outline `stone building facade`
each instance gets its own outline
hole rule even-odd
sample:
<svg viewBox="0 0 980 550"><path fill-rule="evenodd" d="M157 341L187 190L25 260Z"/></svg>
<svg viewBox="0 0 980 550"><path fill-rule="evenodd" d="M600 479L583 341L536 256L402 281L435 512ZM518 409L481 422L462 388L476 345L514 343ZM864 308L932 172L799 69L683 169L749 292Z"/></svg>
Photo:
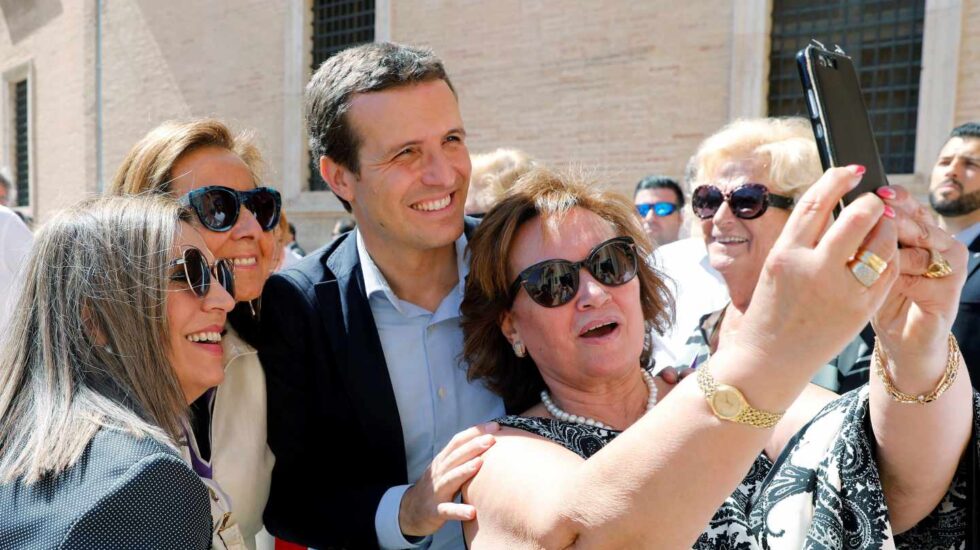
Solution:
<svg viewBox="0 0 980 550"><path fill-rule="evenodd" d="M0 165L12 172L20 159L27 158L27 196L20 208L42 222L54 211L101 190L133 143L158 123L173 118L216 115L238 130L254 130L267 162L265 181L283 191L286 211L299 228L300 242L309 250L325 242L342 208L329 192L309 190L309 160L302 118L302 89L310 73L313 0L167 0L0 0ZM471 152L516 146L551 166L578 166L626 193L643 174L662 173L678 177L700 140L734 117L766 115L771 0L696 0L691 2L610 0L606 2L523 0L375 0L374 9L375 39L429 45L443 58L459 92ZM955 123L980 119L980 72L980 35L968 31L980 28L980 0L926 0L914 173L895 175L894 180L920 189L946 134ZM26 132L17 128L15 84L26 81Z"/></svg>

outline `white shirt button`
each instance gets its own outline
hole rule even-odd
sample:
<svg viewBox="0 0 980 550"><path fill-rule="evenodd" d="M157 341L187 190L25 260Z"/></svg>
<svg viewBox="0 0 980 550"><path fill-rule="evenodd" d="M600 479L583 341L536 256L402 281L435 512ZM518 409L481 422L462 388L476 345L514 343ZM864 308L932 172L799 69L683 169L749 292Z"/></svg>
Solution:
<svg viewBox="0 0 980 550"><path fill-rule="evenodd" d="M447 391L446 391L445 387L439 387L437 391L437 394L440 399L444 399L446 395Z"/></svg>

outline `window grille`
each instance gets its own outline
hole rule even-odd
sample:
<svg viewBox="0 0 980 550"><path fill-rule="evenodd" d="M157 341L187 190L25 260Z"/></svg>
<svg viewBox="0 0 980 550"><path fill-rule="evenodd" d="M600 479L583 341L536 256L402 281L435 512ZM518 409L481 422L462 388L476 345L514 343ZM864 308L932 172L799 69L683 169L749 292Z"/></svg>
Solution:
<svg viewBox="0 0 980 550"><path fill-rule="evenodd" d="M842 0L818 3L807 0L773 0L768 106L769 116L806 115L795 58L796 52L805 47L813 37L832 49L834 45L839 45L854 60L886 172L893 174L913 173L914 169L915 141L924 20L924 0Z"/></svg>
<svg viewBox="0 0 980 550"><path fill-rule="evenodd" d="M313 14L312 21L313 28L312 39L312 70L314 71L327 59L336 53L351 46L375 41L375 0L314 0L312 10ZM315 191L329 189L320 176L318 159L310 155L310 168L309 189Z"/></svg>
<svg viewBox="0 0 980 550"><path fill-rule="evenodd" d="M29 180L28 131L28 84L26 79L14 83L14 114L15 170L16 206L29 206Z"/></svg>

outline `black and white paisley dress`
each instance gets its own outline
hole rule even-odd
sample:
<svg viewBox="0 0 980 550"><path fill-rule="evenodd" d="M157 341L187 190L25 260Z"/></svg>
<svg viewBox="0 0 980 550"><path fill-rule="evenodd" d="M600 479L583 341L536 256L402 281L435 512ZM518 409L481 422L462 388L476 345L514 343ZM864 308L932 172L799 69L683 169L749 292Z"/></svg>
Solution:
<svg viewBox="0 0 980 550"><path fill-rule="evenodd" d="M980 522L974 498L980 448L977 443L980 394L974 393L974 434L946 496L931 514L912 529L895 537L892 533L880 479L874 459L874 444L869 421L868 388L864 386L841 397L828 405L793 438L774 463L763 454L757 458L739 486L717 511L693 548L698 549L853 549L888 548L911 549L954 549L977 548ZM496 419L500 424L529 432L550 440L587 459L615 438L621 432L543 418L509 416Z"/></svg>

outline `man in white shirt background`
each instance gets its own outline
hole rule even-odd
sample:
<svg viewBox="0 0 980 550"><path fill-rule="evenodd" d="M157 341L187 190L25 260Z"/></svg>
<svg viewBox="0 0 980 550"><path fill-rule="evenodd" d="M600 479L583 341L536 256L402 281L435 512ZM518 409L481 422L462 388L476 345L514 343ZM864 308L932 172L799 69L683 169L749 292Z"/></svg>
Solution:
<svg viewBox="0 0 980 550"><path fill-rule="evenodd" d="M0 204L0 333L3 330L22 284L20 277L20 272L32 242L32 234L16 213L5 206ZM9 197L10 183L0 175L0 200Z"/></svg>

